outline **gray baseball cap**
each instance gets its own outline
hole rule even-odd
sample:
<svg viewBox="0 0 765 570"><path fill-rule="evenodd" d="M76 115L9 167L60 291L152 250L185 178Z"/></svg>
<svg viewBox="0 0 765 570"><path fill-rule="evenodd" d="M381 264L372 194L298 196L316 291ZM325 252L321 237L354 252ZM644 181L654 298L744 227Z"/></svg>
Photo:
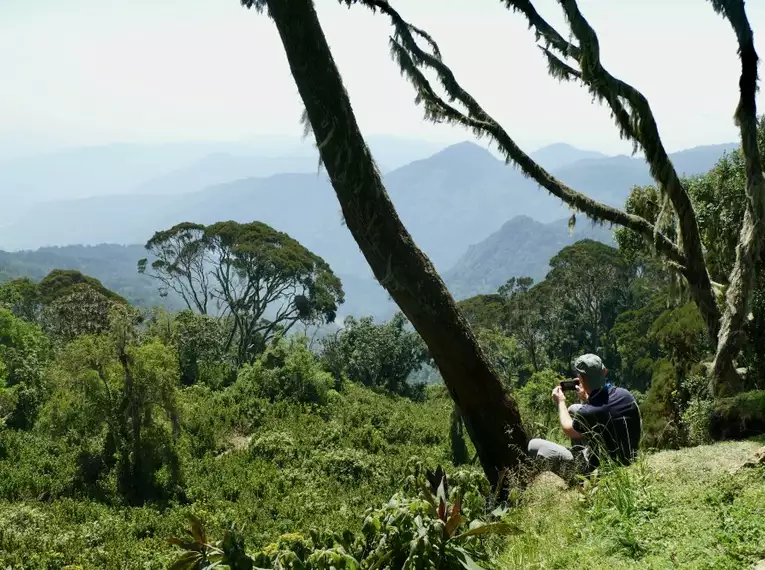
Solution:
<svg viewBox="0 0 765 570"><path fill-rule="evenodd" d="M591 389L603 387L605 380L605 368L600 357L594 354L584 354L576 359L573 364L573 368L576 373L584 377L587 381L587 383Z"/></svg>

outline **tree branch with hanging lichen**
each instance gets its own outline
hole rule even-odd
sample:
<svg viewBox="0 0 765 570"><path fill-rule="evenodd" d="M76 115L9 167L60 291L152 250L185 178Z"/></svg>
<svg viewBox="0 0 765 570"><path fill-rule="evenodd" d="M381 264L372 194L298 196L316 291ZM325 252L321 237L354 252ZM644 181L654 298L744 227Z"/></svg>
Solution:
<svg viewBox="0 0 765 570"><path fill-rule="evenodd" d="M576 70L553 55L548 48L546 54L551 75L562 80L577 79L587 87L591 94L609 106L621 137L632 142L634 150L642 149L652 176L657 182L663 202L662 215L671 203L679 221L678 247L681 247L687 260L686 273L693 296L703 313L711 336L716 338L719 327L719 310L704 259L704 252L697 220L687 191L676 171L661 140L657 124L648 100L640 91L609 73L601 64L599 40L595 31L580 11L576 0L559 0L572 32L578 43L578 47L566 41L536 13L528 0L503 0L506 6L525 15L530 25L547 44L560 52L564 57L575 59L581 70Z"/></svg>
<svg viewBox="0 0 765 570"><path fill-rule="evenodd" d="M416 102L424 106L426 119L436 122L447 122L468 128L478 137L489 136L505 156L507 162L512 162L519 166L524 175L531 178L552 194L596 221L613 223L632 229L655 243L657 250L682 269L686 266L686 259L680 249L643 218L598 202L564 184L543 168L524 152L507 133L458 82L450 68L443 63L435 41L423 31L408 23L385 0L359 0L360 3L374 10L378 10L390 17L394 28L394 35L390 41L392 54L402 72L411 82L417 92ZM420 69L427 68L435 72L448 98L448 102L438 95ZM418 45L414 35L425 38L433 50L430 54ZM459 111L452 102L460 103L468 112ZM574 53L579 53L578 48L570 46ZM561 39L558 45L569 44ZM571 74L577 71L570 67Z"/></svg>
<svg viewBox="0 0 765 570"><path fill-rule="evenodd" d="M734 342L729 339L739 334L751 285L754 264L765 238L761 229L765 221L765 183L762 179L761 162L756 151L756 114L754 94L756 87L756 58L743 0L710 0L716 9L731 22L738 38L742 65L741 87L742 97L736 113L736 121L742 131L742 148L747 160L747 190L751 211L742 228L736 267L729 281L739 288L728 288L725 310L721 311L719 285L712 282L707 267L697 218L687 190L662 143L657 124L648 100L640 91L609 73L602 65L597 34L581 13L575 0L559 0L575 40L568 41L537 13L530 0L501 0L507 8L523 14L534 31L547 62L549 73L560 80L579 81L601 102L607 105L622 138L632 142L634 151L642 150L661 197L660 215L655 224L645 219L596 202L560 182L523 152L506 132L457 81L431 37L408 23L384 0L340 0L349 5L359 3L390 16L395 32L391 40L391 50L403 73L416 88L416 103L423 105L427 120L453 123L469 129L478 137L487 136L497 145L507 161L515 163L523 173L569 205L596 220L619 224L642 235L667 261L667 266L680 271L706 322L709 336L717 342L718 350L727 345L714 376L721 382L721 368L733 369ZM674 217L677 225L675 242L659 231L666 216ZM423 69L435 72L446 96L439 96L424 76ZM430 53L419 46L414 36L427 38ZM721 331L721 312L725 322Z"/></svg>
<svg viewBox="0 0 765 570"><path fill-rule="evenodd" d="M765 181L762 170L762 158L758 150L756 97L758 77L758 56L754 47L753 34L747 18L743 0L710 0L715 10L730 23L736 35L741 63L740 88L740 98L735 114L735 120L741 133L741 150L746 166L746 178L745 193L747 198L740 236L736 251L736 261L730 274L714 365L714 377L717 383L713 391L718 394L735 391L737 387L732 382L720 383L724 379L734 377L729 369L731 359L739 350L742 329L748 312L748 300L754 284L756 263L760 257L765 236Z"/></svg>

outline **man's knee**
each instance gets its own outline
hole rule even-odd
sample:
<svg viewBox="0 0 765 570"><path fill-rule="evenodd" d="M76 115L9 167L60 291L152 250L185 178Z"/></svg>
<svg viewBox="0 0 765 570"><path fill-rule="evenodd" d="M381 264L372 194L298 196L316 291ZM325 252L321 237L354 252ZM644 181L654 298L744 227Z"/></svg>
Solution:
<svg viewBox="0 0 765 570"><path fill-rule="evenodd" d="M549 459L573 460L573 456L570 450L558 444L542 439L535 438L529 441L528 448L528 454L533 457L537 457Z"/></svg>

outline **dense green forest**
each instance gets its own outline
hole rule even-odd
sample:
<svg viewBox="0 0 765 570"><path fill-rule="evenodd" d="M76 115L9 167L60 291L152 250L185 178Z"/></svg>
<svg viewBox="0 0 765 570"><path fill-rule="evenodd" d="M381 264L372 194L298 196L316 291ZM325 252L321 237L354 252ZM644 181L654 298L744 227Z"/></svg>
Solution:
<svg viewBox="0 0 765 570"><path fill-rule="evenodd" d="M349 317L335 335L307 338L303 326L333 322L344 295L341 282L322 259L289 236L266 225L228 222L210 225L183 224L158 232L145 246L151 258L137 264L136 273L156 290L172 290L187 306L180 310L139 308L92 277L75 270L53 270L41 279L17 277L0 286L0 418L0 563L22 568L164 568L180 554L167 540L193 528L193 536L182 541L187 562L218 539L231 567L240 568L232 558L245 547L257 565L267 566L289 554L310 567L382 563L390 558L419 565L439 547L450 564L490 563L504 557L541 555L524 534L524 511L539 499L535 493L512 494L500 504L485 501L493 493L476 461L476 452L448 393L440 382L427 386L418 381L433 364L426 345L400 313L388 322ZM588 350L602 355L613 383L629 388L640 401L644 425L643 450L674 449L764 432L765 370L762 353L765 330L765 286L761 270L739 364L745 371L745 391L729 399L712 399L704 367L713 353L699 310L671 272L630 230L617 230L617 247L586 239L564 247L551 260L546 278L538 283L526 276L511 276L496 293L468 298L459 304L506 388L517 397L527 434L562 441L549 398L551 387L570 373L570 360ZM741 153L733 152L707 174L687 180L717 278L723 279L734 259L736 213L743 199ZM747 527L746 547L725 551L716 567L727 568L765 556L765 526ZM602 485L625 485L625 494L645 491L620 470L604 477ZM635 187L627 207L638 209L655 200L653 187ZM592 491L581 507L591 516L614 498ZM441 535L439 501L445 501L448 533ZM440 465L447 469L449 489L431 472ZM693 562L699 551L689 549L687 563ZM417 499L419 489L433 488Z"/></svg>

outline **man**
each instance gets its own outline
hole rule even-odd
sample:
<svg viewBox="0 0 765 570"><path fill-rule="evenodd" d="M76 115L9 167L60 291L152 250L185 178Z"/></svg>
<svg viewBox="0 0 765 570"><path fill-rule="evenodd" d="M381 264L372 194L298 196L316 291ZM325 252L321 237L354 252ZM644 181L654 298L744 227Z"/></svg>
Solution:
<svg viewBox="0 0 765 570"><path fill-rule="evenodd" d="M576 467L579 472L588 473L600 464L600 459L606 456L620 464L630 464L636 456L641 434L641 420L637 403L628 390L610 385L606 380L607 371L600 358L593 354L586 354L576 359L573 366L580 384L576 388L581 403L567 407L564 392L558 384L552 392L552 397L558 409L560 425L564 434L572 440L573 448L569 449L553 442L541 439L532 439L528 446L528 453L533 457L548 459L564 465L572 465L576 458L583 464Z"/></svg>

